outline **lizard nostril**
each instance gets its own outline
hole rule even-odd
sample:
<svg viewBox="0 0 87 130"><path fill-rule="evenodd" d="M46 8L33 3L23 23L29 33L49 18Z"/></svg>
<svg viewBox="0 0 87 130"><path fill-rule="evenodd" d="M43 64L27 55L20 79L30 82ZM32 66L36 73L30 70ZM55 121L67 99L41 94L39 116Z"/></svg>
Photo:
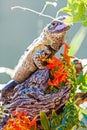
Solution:
<svg viewBox="0 0 87 130"><path fill-rule="evenodd" d="M63 23L62 22L58 22L58 25L62 25Z"/></svg>

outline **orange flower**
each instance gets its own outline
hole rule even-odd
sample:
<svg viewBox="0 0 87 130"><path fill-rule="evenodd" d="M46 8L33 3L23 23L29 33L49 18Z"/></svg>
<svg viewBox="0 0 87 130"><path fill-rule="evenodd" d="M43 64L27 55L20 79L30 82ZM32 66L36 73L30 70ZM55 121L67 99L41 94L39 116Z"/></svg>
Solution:
<svg viewBox="0 0 87 130"><path fill-rule="evenodd" d="M7 121L7 125L4 126L4 130L30 130L32 126L34 129L35 130L36 130L36 116L31 122L29 119L25 111L21 111L20 113L17 112L13 112L12 117L12 118Z"/></svg>
<svg viewBox="0 0 87 130"><path fill-rule="evenodd" d="M59 83L57 79L52 79L54 80L49 80L48 83L49 86L53 86L58 87L58 85Z"/></svg>
<svg viewBox="0 0 87 130"><path fill-rule="evenodd" d="M48 60L48 65L45 67L51 70L51 79L49 79L48 84L50 86L52 86L59 87L59 83L60 84L67 81L68 73L67 69L66 68L63 63L63 61L55 57L52 57L52 59Z"/></svg>
<svg viewBox="0 0 87 130"><path fill-rule="evenodd" d="M52 59L48 59L47 61L48 65L45 67L52 70L56 68L57 66L61 65L61 60L53 56Z"/></svg>
<svg viewBox="0 0 87 130"><path fill-rule="evenodd" d="M68 54L68 49L69 51L70 47L68 44L63 41L61 44L62 44L66 47L64 49L64 54Z"/></svg>
<svg viewBox="0 0 87 130"><path fill-rule="evenodd" d="M60 43L64 45L64 53L62 55L66 61L68 66L70 67L71 66L70 61L71 58L73 58L73 56L69 56L68 53L68 52L70 48L70 46L64 42Z"/></svg>
<svg viewBox="0 0 87 130"><path fill-rule="evenodd" d="M71 66L70 61L71 58L75 58L72 56L70 56L66 54L62 54L62 55L66 61L68 66L70 67Z"/></svg>
<svg viewBox="0 0 87 130"><path fill-rule="evenodd" d="M63 61L55 57L52 57L52 59L48 59L48 61L47 59L48 65L45 67L51 70L51 78L48 82L49 87L50 86L54 86L59 87L59 83L60 84L67 81L68 74L68 70L66 69L67 67L66 66L70 67L71 66L70 59L74 57L73 56L69 56L68 53L70 46L64 42L60 43L64 45L64 53L62 55L65 61L65 66L63 62Z"/></svg>

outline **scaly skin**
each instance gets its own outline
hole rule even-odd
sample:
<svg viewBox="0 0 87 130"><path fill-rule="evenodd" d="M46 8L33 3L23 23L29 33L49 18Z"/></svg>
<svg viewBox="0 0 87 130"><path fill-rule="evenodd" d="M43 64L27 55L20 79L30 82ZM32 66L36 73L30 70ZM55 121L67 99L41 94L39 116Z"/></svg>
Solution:
<svg viewBox="0 0 87 130"><path fill-rule="evenodd" d="M3 91L11 88L11 87L16 85L17 84L24 82L33 72L39 68L39 69L43 69L45 68L45 64L47 59L48 58L52 57L60 48L62 45L61 43L64 39L65 33L66 35L67 30L69 30L70 26L66 25L61 21L65 19L68 17L63 16L61 17L58 18L60 19L53 21L44 28L42 33L41 33L40 37L35 40L34 41L27 49L24 54L19 61L19 62L15 70L14 77L13 75L13 80L5 86L2 90Z"/></svg>

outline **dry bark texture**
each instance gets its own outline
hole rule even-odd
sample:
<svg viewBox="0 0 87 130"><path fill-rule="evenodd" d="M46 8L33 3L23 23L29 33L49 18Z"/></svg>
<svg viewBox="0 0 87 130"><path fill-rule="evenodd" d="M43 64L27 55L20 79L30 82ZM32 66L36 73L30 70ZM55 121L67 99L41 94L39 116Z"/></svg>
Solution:
<svg viewBox="0 0 87 130"><path fill-rule="evenodd" d="M49 78L49 71L48 69L40 70L39 69L34 73L33 73L29 79L27 79L24 83L17 85L14 89L10 91L5 93L2 98L3 102L4 106L5 105L9 104L9 106L6 110L7 113L11 113L13 111L17 109L17 111L25 110L27 112L31 119L36 115L38 116L38 120L39 118L39 112L42 111L46 112L49 116L51 113L52 109L55 109L57 111L66 103L69 97L70 89L68 86L65 86L58 91L59 92L53 93L45 93L45 89L49 86L47 86L47 82Z"/></svg>
<svg viewBox="0 0 87 130"><path fill-rule="evenodd" d="M38 115L40 111L44 111L49 114L50 114L52 109L56 109L57 110L64 105L66 101L67 101L69 97L69 93L70 89L68 86L65 86L58 91L59 92L53 93L45 93L45 89L49 86L47 86L47 81L49 77L49 70L45 69L43 70L39 70L39 69L34 73L33 73L29 79L28 79L23 83L16 86L13 90L13 95L12 92L7 92L7 94L3 95L3 103L4 105L9 104L9 106L7 110L11 112L17 109L18 111L23 110L27 111L30 117L32 118L36 115Z"/></svg>

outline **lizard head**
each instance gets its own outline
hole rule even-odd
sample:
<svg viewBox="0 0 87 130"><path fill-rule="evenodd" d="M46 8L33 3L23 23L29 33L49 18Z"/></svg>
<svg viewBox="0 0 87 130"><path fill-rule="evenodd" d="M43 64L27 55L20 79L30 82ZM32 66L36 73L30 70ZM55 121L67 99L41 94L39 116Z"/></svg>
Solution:
<svg viewBox="0 0 87 130"><path fill-rule="evenodd" d="M70 28L70 25L67 25L63 23L63 20L68 18L68 16L62 16L60 17L56 20L54 20L49 24L47 26L44 30L46 36L47 42L48 43L50 44L51 48L53 48L55 50L59 50L62 45L61 42L64 41L64 37L66 33Z"/></svg>

